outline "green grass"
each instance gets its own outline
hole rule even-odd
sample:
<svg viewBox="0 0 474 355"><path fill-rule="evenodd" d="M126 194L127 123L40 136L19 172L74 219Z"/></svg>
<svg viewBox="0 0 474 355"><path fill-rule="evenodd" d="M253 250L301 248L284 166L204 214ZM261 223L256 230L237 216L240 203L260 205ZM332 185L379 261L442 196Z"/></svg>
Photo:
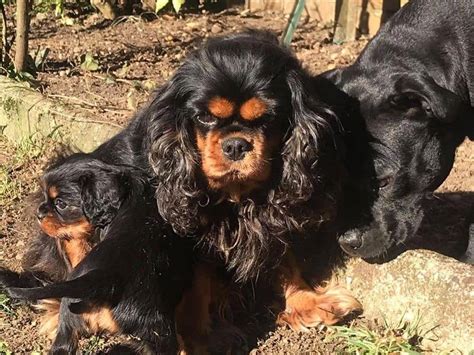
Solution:
<svg viewBox="0 0 474 355"><path fill-rule="evenodd" d="M385 320L382 325L373 329L363 326L333 326L331 328L334 333L329 336L328 340L340 339L343 344L340 349L343 353L347 353L361 355L379 355L400 354L413 355L422 354L423 350L420 342L434 332L434 328L427 329L421 322L421 317L417 316L413 321L406 321L403 316L399 322L395 324L388 324Z"/></svg>
<svg viewBox="0 0 474 355"><path fill-rule="evenodd" d="M102 350L104 350L105 344L105 340L102 338L98 336L91 336L87 341L82 351L83 355L90 355L95 354Z"/></svg>
<svg viewBox="0 0 474 355"><path fill-rule="evenodd" d="M16 199L20 197L23 189L21 182L12 178L9 173L9 170L7 166L0 166L0 205L4 205L9 201Z"/></svg>
<svg viewBox="0 0 474 355"><path fill-rule="evenodd" d="M6 294L0 293L0 311L1 311L9 315L13 315L16 313L15 312L11 305L10 299ZM0 352L1 355L1 350ZM1 345L1 341L0 343Z"/></svg>
<svg viewBox="0 0 474 355"><path fill-rule="evenodd" d="M40 138L33 136L23 139L19 143L14 146L5 137L0 135L0 148L4 154L4 160L0 166L0 205L4 205L14 200L21 198L26 192L31 181L27 179L21 179L17 176L28 169L30 164L44 153L46 145L47 139Z"/></svg>
<svg viewBox="0 0 474 355"><path fill-rule="evenodd" d="M11 355L12 353L9 349L7 343L1 340L0 341L0 355Z"/></svg>

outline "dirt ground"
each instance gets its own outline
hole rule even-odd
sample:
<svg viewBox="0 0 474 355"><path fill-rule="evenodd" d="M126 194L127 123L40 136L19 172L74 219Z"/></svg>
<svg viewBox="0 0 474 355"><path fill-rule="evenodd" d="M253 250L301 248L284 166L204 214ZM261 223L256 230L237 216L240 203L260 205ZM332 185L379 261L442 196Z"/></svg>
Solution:
<svg viewBox="0 0 474 355"><path fill-rule="evenodd" d="M56 21L42 16L33 20L31 50L50 48L44 71L38 75L42 93L89 111L92 119L123 127L134 112L146 99L152 89L166 80L180 64L187 53L195 48L208 37L234 32L247 27L271 29L279 35L285 26L286 17L273 13L241 14L239 8L222 13L201 15L186 14L180 19L170 15L164 15L149 21L139 17L124 18L112 24L105 22L97 15L81 18L72 26L61 25ZM0 202L0 264L18 270L22 254L33 233L31 194L38 188L37 179L53 149L52 144L15 149L5 141L0 140L0 159L5 181ZM474 144L465 142L458 150L455 168L430 204L431 211L420 235L428 235L437 242L431 246L448 255L458 256L463 251L458 242L460 235L464 238L466 224L474 221ZM367 41L363 40L340 45L330 43L331 30L310 20L297 29L292 46L298 56L309 70L315 73L352 63ZM38 332L39 314L27 306L8 302L0 310L0 355L2 351L2 340L8 344L8 348L19 354L44 351L50 342ZM316 329L304 334L296 334L287 329L280 328L261 339L252 353L258 354L281 353L335 353L338 341L327 341L327 331ZM93 337L84 343L84 353L96 353L109 343L102 338ZM96 71L88 71L80 68L83 56L88 53L97 59L100 69Z"/></svg>

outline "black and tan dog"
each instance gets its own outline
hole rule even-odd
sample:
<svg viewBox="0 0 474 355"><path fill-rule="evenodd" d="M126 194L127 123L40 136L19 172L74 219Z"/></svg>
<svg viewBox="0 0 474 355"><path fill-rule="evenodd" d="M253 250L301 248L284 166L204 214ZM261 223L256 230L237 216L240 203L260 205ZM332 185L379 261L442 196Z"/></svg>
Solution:
<svg viewBox="0 0 474 355"><path fill-rule="evenodd" d="M434 191L447 177L452 167L456 149L466 137L474 138L474 0L412 0L389 20L367 46L354 64L346 68L334 70L323 75L335 84L352 99L356 101L351 110L355 116L361 115L368 133L372 157L361 164L369 162L364 168L352 173L353 201L347 204L346 231L339 239L341 245L349 254L364 257L378 257L393 245L402 244L417 231L423 216L422 204L426 195Z"/></svg>
<svg viewBox="0 0 474 355"><path fill-rule="evenodd" d="M204 247L214 252L238 281L254 281L260 276L279 281L280 291L286 298L286 310L280 318L297 330L321 323L332 324L361 305L342 288L329 289L316 291L303 277L299 268L305 261L295 253L294 245L324 250L327 244L322 230L334 221L343 173L342 164L336 146L338 123L332 111L316 97L308 75L290 51L279 45L275 36L262 31L250 31L209 40L201 49L190 55L169 81L157 93L147 110L142 113L149 121L147 137L149 160L156 179L156 196L159 212L179 235L197 235Z"/></svg>
<svg viewBox="0 0 474 355"><path fill-rule="evenodd" d="M37 210L42 229L57 243L57 252L63 255L68 271L67 282L50 284L44 287L30 288L8 288L12 297L29 299L62 298L57 332L51 353L75 353L80 335L104 332L132 334L139 337L148 351L170 353L177 351L175 324L175 312L185 290L191 288L193 271L192 241L177 237L159 218L151 184L141 171L133 168L106 164L85 154L78 154L70 157L47 172L43 178L45 200ZM96 228L101 228L101 241L92 248L90 238Z"/></svg>

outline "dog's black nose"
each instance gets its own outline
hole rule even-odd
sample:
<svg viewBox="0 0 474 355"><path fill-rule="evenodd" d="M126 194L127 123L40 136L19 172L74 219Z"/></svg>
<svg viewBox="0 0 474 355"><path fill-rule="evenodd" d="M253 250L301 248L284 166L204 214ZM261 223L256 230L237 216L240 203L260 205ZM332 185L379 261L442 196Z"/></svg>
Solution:
<svg viewBox="0 0 474 355"><path fill-rule="evenodd" d="M48 213L48 209L45 203L41 203L43 204L40 204L37 210L36 215L39 220L40 220L44 219L47 215Z"/></svg>
<svg viewBox="0 0 474 355"><path fill-rule="evenodd" d="M236 161L240 160L244 158L245 154L253 149L252 144L244 139L240 138L233 137L225 140L222 144L222 149L224 154L227 158L231 160Z"/></svg>
<svg viewBox="0 0 474 355"><path fill-rule="evenodd" d="M362 246L362 239L361 234L356 231L348 231L338 238L339 243L344 250L356 250Z"/></svg>

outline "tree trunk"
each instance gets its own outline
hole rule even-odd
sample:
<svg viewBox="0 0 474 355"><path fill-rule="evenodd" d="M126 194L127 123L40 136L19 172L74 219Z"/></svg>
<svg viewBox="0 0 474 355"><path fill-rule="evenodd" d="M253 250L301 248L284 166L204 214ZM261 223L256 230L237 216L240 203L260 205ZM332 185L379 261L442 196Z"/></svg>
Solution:
<svg viewBox="0 0 474 355"><path fill-rule="evenodd" d="M25 71L26 67L26 61L28 53L28 42L29 22L30 0L17 0L17 11L16 15L17 19L16 36L15 66L16 71L19 72Z"/></svg>
<svg viewBox="0 0 474 355"><path fill-rule="evenodd" d="M7 35L8 37L8 27L6 14L2 0L0 0L0 14L1 18L2 34L2 42L0 46L0 66L7 67L9 63L8 59L8 55L9 49Z"/></svg>

